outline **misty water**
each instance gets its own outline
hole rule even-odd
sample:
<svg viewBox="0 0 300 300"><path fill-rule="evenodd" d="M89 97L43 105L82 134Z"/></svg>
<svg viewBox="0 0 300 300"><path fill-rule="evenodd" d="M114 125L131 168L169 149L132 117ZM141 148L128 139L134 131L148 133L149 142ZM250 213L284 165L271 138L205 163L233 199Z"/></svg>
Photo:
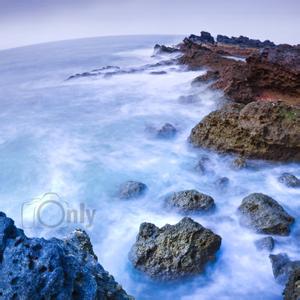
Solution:
<svg viewBox="0 0 300 300"><path fill-rule="evenodd" d="M244 197L253 192L262 192L274 198L296 219L300 214L300 191L288 188L278 183L277 178L284 171L300 176L299 165L252 161L249 169L236 170L232 168L233 157L191 147L187 140L191 130L203 117L223 104L222 94L211 90L205 85L196 88L191 86L192 79L205 71L189 71L180 66L172 65L156 67L161 74L151 74L151 69L133 73L110 76L89 77L66 81L69 76L110 65L128 69L156 63L169 57L152 57L154 43L175 44L181 37L164 36L130 37L98 38L53 43L0 51L0 186L1 210L14 219L17 225L23 228L28 236L63 237L76 227L83 227L89 234L100 263L109 271L128 293L140 299L281 299L282 286L275 282L267 253L257 251L253 242L262 236L240 226L236 209ZM217 209L213 214L192 216L196 221L209 228L222 237L222 245L215 262L208 265L204 274L180 281L168 283L155 282L133 268L128 260L128 253L135 240L140 224L146 221L160 226L177 223L183 215L163 209L163 199L168 193L185 189L196 189L215 198ZM53 197L67 209L80 208L95 212L95 217L90 223L85 216L76 223L68 221L55 226L45 226L36 220L37 207ZM287 252L292 259L299 259L299 228L296 222L289 237L276 237L277 244L272 253ZM144 197L132 200L120 200L117 195L118 186L126 180L136 180L146 183L149 189ZM168 122L173 124L179 130L175 138L164 140L151 135L146 129L150 127L160 127ZM45 224L55 225L61 211L53 204L43 215ZM195 170L195 164L204 156L209 158L205 175ZM214 182L223 175L231 180L227 189L220 189ZM188 95L198 95L191 100Z"/></svg>

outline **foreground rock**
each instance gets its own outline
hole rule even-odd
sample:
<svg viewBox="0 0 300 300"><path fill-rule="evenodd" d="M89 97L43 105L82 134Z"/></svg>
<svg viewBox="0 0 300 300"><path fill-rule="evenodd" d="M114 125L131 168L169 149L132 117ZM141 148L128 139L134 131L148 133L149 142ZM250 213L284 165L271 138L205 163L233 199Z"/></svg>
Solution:
<svg viewBox="0 0 300 300"><path fill-rule="evenodd" d="M236 153L248 158L254 158L284 161L300 161L300 109L280 102L253 102L246 105L234 103L225 105L222 109L213 112L208 115L197 125L192 130L189 138L193 145L200 147L210 148L222 152Z"/></svg>
<svg viewBox="0 0 300 300"><path fill-rule="evenodd" d="M279 235L283 235L284 236L290 234L290 225L294 222L294 218L289 215L275 200L268 196L260 193L253 193L243 199L242 203L238 209L241 215L240 221L242 225L255 229L259 233Z"/></svg>
<svg viewBox="0 0 300 300"><path fill-rule="evenodd" d="M215 234L210 230L195 222L189 218L183 218L180 222L175 225L166 225L160 229L153 224L149 223L142 223L135 243L130 251L129 258L135 267L149 275L150 277L162 280L170 280L200 273L204 270L205 265L210 261L215 260L215 255L221 245L221 237Z"/></svg>
<svg viewBox="0 0 300 300"><path fill-rule="evenodd" d="M299 179L295 176L293 174L287 173L283 173L278 179L279 181L288 187L295 188L299 188L300 186L300 179Z"/></svg>
<svg viewBox="0 0 300 300"><path fill-rule="evenodd" d="M84 231L76 230L70 237L65 240L54 239L47 240L40 238L30 238L26 237L22 230L15 227L13 220L7 217L1 211L0 216L0 291L1 299L22 299L27 300L50 299L81 299L85 300L94 299L132 299L113 278L97 261L97 257L94 253L89 237Z"/></svg>
<svg viewBox="0 0 300 300"><path fill-rule="evenodd" d="M211 211L215 206L214 199L211 197L205 194L199 192L195 190L184 190L186 191L182 191L174 193L170 196L166 198L165 202L168 207L174 208L180 211L185 213L188 212L204 212Z"/></svg>
<svg viewBox="0 0 300 300"><path fill-rule="evenodd" d="M127 181L120 186L119 191L119 197L122 199L128 199L137 198L143 196L147 190L147 185L141 182L133 181Z"/></svg>

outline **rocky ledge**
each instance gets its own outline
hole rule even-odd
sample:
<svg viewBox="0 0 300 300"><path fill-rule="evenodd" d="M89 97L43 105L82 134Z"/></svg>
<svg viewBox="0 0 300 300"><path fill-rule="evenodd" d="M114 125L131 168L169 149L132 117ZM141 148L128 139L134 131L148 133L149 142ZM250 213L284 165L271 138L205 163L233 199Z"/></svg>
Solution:
<svg viewBox="0 0 300 300"><path fill-rule="evenodd" d="M205 75L197 79L200 81L210 80L212 75L214 80L212 84L212 88L222 89L227 97L232 100L237 102L248 103L257 100L283 100L292 104L300 104L300 46L282 45L276 45L268 40L263 42L245 37L229 38L225 36L218 35L216 42L209 33L202 32L200 36L193 35L183 40L179 47L183 55L179 60L180 63L187 65L192 69L205 68L210 71L209 76Z"/></svg>
<svg viewBox="0 0 300 300"><path fill-rule="evenodd" d="M236 153L251 158L285 161L300 161L300 109L280 102L253 102L246 105L235 103L228 104L219 110L212 112L207 116L197 125L192 130L189 139L192 144L198 147L210 148L222 152Z"/></svg>
<svg viewBox="0 0 300 300"><path fill-rule="evenodd" d="M172 225L168 224L161 228L159 228L153 224L149 223L142 223L140 227L136 242L133 246L129 255L129 259L137 269L144 272L154 279L167 280L179 279L179 278L201 273L208 262L215 259L215 255L221 245L221 237L215 234L190 218L185 217L179 223Z"/></svg>
<svg viewBox="0 0 300 300"><path fill-rule="evenodd" d="M28 300L51 299L113 299L117 300L126 299L133 299L133 297L129 296L107 271L99 264L95 255L88 235L83 230L76 230L69 237L64 240L60 240L55 238L48 240L41 238L28 238L21 229L16 228L12 219L6 217L4 213L0 212L0 299L21 299Z"/></svg>

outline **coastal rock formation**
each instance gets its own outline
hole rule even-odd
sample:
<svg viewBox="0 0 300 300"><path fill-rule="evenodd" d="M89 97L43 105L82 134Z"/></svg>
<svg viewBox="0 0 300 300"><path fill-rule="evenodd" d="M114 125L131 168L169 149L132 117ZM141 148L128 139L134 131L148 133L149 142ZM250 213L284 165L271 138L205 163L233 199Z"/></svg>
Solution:
<svg viewBox="0 0 300 300"><path fill-rule="evenodd" d="M169 196L165 199L165 202L167 206L172 208L172 207L182 212L204 212L212 210L215 206L214 199L208 195L199 192L195 190L186 190L184 191L176 192Z"/></svg>
<svg viewBox="0 0 300 300"><path fill-rule="evenodd" d="M64 240L54 239L46 240L42 238L28 238L21 229L16 228L12 219L6 217L4 213L0 212L0 291L1 299L22 299L27 300L50 299L108 299L132 299L113 278L98 262L93 250L89 237L84 231L80 230L74 231L71 236Z"/></svg>
<svg viewBox="0 0 300 300"><path fill-rule="evenodd" d="M120 186L119 191L119 197L122 199L126 199L137 198L141 196L145 193L147 189L147 185L141 182L133 181L127 181Z"/></svg>
<svg viewBox="0 0 300 300"><path fill-rule="evenodd" d="M300 186L300 179L298 178L294 175L290 173L284 173L280 175L278 179L279 182L287 186L288 187L295 188L299 188Z"/></svg>
<svg viewBox="0 0 300 300"><path fill-rule="evenodd" d="M217 35L216 41L219 43L231 45L243 47L258 48L273 47L277 46L274 43L268 40L266 40L263 42L257 39L248 39L250 38L244 36L234 37L229 38L228 36L224 35Z"/></svg>
<svg viewBox="0 0 300 300"><path fill-rule="evenodd" d="M202 68L205 67L211 72L195 80L196 82L214 79L213 88L222 89L227 97L237 102L243 103L247 103L258 100L282 100L292 104L300 104L300 46L280 45L276 45L268 40L263 42L251 39L242 36L238 38L230 38L220 35L217 38L217 43L206 42L200 37L193 35L183 40L179 47L183 54L179 61L181 63L187 65L192 69ZM245 58L245 61L240 60L239 58Z"/></svg>
<svg viewBox="0 0 300 300"><path fill-rule="evenodd" d="M246 105L235 103L229 104L218 110L211 113L192 129L189 139L192 144L198 147L210 148L221 152L236 153L248 158L254 158L284 161L300 161L300 109L280 102L253 102Z"/></svg>
<svg viewBox="0 0 300 300"><path fill-rule="evenodd" d="M269 234L280 235L284 236L290 234L290 225L294 222L294 218L289 215L275 200L268 196L261 193L254 193L249 195L243 199L241 204L238 209L240 214L240 221L243 226L249 227L253 229L259 233Z"/></svg>
<svg viewBox="0 0 300 300"><path fill-rule="evenodd" d="M192 41L194 43L198 44L207 43L214 44L215 42L214 38L213 38L209 32L201 31L200 36L195 35L193 34L188 37L188 40Z"/></svg>
<svg viewBox="0 0 300 300"><path fill-rule="evenodd" d="M180 222L175 225L168 224L161 228L159 228L153 224L149 223L142 223L140 227L136 242L133 246L129 255L129 259L137 269L144 272L153 278L163 280L170 280L200 273L204 270L205 265L210 261L215 260L215 255L221 245L221 237L215 234L210 230L205 228L201 225L189 218L183 218Z"/></svg>

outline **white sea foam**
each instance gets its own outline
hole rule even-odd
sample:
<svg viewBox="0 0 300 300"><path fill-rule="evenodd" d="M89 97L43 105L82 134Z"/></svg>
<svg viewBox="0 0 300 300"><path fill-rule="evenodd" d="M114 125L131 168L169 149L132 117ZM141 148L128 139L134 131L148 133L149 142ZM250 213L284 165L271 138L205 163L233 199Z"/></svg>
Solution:
<svg viewBox="0 0 300 300"><path fill-rule="evenodd" d="M57 45L56 56L48 56L46 47L39 57L39 66L35 65L34 54L37 48L8 52L0 52L2 73L0 81L1 108L0 131L0 186L1 208L21 225L20 209L23 203L49 192L54 192L73 207L82 203L97 210L93 226L86 228L90 235L101 264L112 273L128 292L141 299L280 299L282 288L274 281L268 254L257 252L253 242L262 236L240 226L236 211L244 196L254 192L262 192L271 196L281 204L295 217L299 217L299 190L287 188L277 182L278 175L286 171L300 176L299 164L277 164L254 162L255 168L237 171L230 168L233 158L229 155L219 155L210 151L192 149L187 141L191 128L224 101L219 93L211 91L205 86L191 88L190 81L202 72L187 71L177 66L162 66L157 69L168 74L154 75L147 70L138 73L117 75L107 78L102 77L81 79L67 82L63 80L75 72L82 72L108 65L118 65L122 67L139 66L159 59L148 57L156 40L140 39L138 50L135 42L116 39L110 48L100 38L97 43L72 45L72 52L67 43ZM147 221L162 226L167 223L174 224L181 219L182 215L163 210L163 198L169 192L194 188L214 197L217 207L214 215L193 217L199 222L222 236L222 245L216 263L209 265L205 274L174 284L165 284L154 282L133 269L128 260L127 255L135 239L140 223ZM130 201L119 200L116 196L117 187L126 180L138 180L147 184L150 190L143 198ZM274 253L287 252L293 259L299 259L299 244L296 238L298 227L297 223L293 229L291 237L279 237ZM178 135L173 139L165 141L148 136L146 126L160 127L167 122L174 124L178 129ZM85 224L64 224L60 228L26 229L27 234L36 234L48 237L66 235L72 227ZM193 169L202 154L210 157L208 175L200 175ZM223 192L217 189L213 182L220 176L227 176L230 180L229 188ZM196 95L193 101L181 101L180 96ZM6 67L10 64L14 66L12 70Z"/></svg>

